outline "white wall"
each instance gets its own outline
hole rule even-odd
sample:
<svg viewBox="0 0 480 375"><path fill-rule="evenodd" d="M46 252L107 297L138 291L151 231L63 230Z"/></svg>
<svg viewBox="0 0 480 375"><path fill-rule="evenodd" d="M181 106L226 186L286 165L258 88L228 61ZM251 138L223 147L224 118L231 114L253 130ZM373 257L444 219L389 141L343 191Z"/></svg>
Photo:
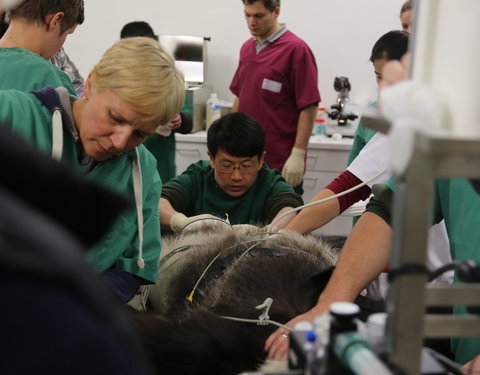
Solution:
<svg viewBox="0 0 480 375"><path fill-rule="evenodd" d="M107 48L117 40L122 26L128 22L142 20L148 22L158 34L170 34L208 36L212 39L208 46L209 60L207 80L222 99L233 100L233 95L227 90L237 65L240 46L250 36L243 15L243 3L239 0L178 0L174 1L158 0L85 0L86 20L65 43L65 49L85 77ZM288 28L308 43L316 57L319 71L319 87L322 98L322 105L329 106L335 101L336 93L333 88L334 76L347 76L352 86L350 96L351 100L363 105L376 98L376 87L372 66L369 59L371 49L376 40L384 33L400 27L398 14L403 0L283 0L279 21L287 23Z"/></svg>

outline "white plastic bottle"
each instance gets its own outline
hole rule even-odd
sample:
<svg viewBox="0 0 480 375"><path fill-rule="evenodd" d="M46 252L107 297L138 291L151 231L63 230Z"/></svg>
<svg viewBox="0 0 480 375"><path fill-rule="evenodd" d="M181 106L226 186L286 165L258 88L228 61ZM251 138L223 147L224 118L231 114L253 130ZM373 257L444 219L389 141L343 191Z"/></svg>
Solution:
<svg viewBox="0 0 480 375"><path fill-rule="evenodd" d="M216 120L221 117L221 108L220 103L218 97L216 93L212 93L206 103L206 130L208 130L211 124Z"/></svg>
<svg viewBox="0 0 480 375"><path fill-rule="evenodd" d="M378 353L382 351L384 342L386 319L387 321L387 313L374 313L368 317L367 324L367 340L370 344L374 350L374 351Z"/></svg>

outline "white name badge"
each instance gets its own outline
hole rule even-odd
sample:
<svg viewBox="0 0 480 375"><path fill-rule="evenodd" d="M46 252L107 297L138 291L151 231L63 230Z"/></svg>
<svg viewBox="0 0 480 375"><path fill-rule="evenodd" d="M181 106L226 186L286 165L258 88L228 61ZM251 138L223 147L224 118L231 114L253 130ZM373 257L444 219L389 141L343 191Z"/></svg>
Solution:
<svg viewBox="0 0 480 375"><path fill-rule="evenodd" d="M263 89L276 93L281 93L282 83L273 81L268 79L264 79L262 85L262 89Z"/></svg>

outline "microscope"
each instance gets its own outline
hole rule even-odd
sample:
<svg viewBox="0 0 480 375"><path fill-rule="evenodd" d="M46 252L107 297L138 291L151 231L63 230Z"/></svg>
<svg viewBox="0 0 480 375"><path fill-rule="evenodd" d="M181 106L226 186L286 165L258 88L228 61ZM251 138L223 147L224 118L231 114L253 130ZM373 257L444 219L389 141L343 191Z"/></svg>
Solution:
<svg viewBox="0 0 480 375"><path fill-rule="evenodd" d="M327 131L327 135L331 135L334 133L339 133L346 136L354 136L355 128L351 126L351 122L357 119L357 115L351 112L346 112L345 106L349 100L349 93L351 89L350 83L347 77L341 76L343 77L335 77L334 86L335 91L338 92L336 103L331 106L331 111L327 111L328 118L334 121L328 122Z"/></svg>

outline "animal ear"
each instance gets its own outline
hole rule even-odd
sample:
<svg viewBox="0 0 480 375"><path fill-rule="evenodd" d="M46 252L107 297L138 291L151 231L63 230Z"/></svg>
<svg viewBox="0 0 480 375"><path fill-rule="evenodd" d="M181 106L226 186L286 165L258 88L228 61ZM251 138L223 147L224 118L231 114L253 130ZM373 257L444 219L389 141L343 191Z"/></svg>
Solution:
<svg viewBox="0 0 480 375"><path fill-rule="evenodd" d="M310 278L314 286L320 289L321 290L323 290L327 284L335 268L335 266L330 266L332 267L327 268L312 275Z"/></svg>

